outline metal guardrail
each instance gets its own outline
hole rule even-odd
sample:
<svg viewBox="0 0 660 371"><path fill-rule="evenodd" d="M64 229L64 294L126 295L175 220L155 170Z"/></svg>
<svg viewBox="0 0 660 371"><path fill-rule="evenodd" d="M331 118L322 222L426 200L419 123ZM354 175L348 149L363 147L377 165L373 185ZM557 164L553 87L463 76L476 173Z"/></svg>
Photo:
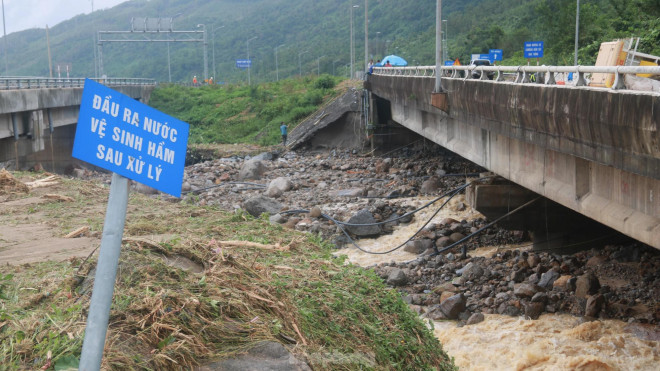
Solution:
<svg viewBox="0 0 660 371"><path fill-rule="evenodd" d="M0 77L0 90L27 89L52 88L82 88L84 85L85 78L60 78L38 77ZM135 78L92 78L90 79L108 86L145 85L156 85L155 79Z"/></svg>
<svg viewBox="0 0 660 371"><path fill-rule="evenodd" d="M473 72L478 74L480 80L488 80L488 72L495 72L494 81L504 81L504 74L515 74L514 83L536 83L550 85L556 85L555 73L573 73L577 75L575 86L587 86L585 74L601 73L614 74L615 78L612 88L613 90L626 89L624 82L624 74L641 74L660 75L660 66L533 66L471 66L442 66L441 68L447 78L457 78L468 79L473 78ZM426 77L436 77L436 66L415 66L413 67L375 67L372 73L376 75L399 76ZM532 80L531 75L537 75L536 81ZM464 76L461 76L461 71L465 71Z"/></svg>

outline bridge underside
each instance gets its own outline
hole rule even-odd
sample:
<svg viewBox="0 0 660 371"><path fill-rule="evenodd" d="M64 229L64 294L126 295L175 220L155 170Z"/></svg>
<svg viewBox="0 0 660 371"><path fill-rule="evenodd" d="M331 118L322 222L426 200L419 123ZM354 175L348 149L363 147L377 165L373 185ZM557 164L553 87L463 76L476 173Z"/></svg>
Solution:
<svg viewBox="0 0 660 371"><path fill-rule="evenodd" d="M660 249L660 173L657 125L660 114L660 100L658 96L630 93L625 95L599 90L527 85L456 79L443 79L443 85L448 89L449 112L445 113L430 104L434 78L383 76L371 76L365 85L374 95L372 107L378 105L380 98L387 100L391 108L392 120L491 171L532 191L642 242Z"/></svg>

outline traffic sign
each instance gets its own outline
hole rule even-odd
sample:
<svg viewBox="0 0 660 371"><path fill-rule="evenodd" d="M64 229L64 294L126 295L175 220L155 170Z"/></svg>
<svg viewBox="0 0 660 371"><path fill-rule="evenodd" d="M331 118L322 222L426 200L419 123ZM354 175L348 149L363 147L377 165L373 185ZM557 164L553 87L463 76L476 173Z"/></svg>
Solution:
<svg viewBox="0 0 660 371"><path fill-rule="evenodd" d="M501 61L503 58L503 53L502 49L489 49L490 60L493 61Z"/></svg>
<svg viewBox="0 0 660 371"><path fill-rule="evenodd" d="M544 41L532 41L530 42L524 42L524 58L542 58L544 54Z"/></svg>
<svg viewBox="0 0 660 371"><path fill-rule="evenodd" d="M446 66L450 66L454 65L455 62L451 60L446 60L448 61L444 61L444 65Z"/></svg>
<svg viewBox="0 0 660 371"><path fill-rule="evenodd" d="M241 68L251 68L251 60L249 59L237 59L236 62L236 67Z"/></svg>
<svg viewBox="0 0 660 371"><path fill-rule="evenodd" d="M180 197L186 153L189 128L188 124L154 109L129 97L92 80L86 78L84 86L73 149L73 157L87 162L174 196Z"/></svg>

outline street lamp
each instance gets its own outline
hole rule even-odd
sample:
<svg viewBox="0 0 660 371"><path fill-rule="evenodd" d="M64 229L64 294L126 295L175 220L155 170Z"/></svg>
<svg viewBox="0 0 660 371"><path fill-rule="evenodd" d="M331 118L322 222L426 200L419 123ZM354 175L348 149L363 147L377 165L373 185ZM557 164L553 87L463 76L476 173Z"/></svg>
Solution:
<svg viewBox="0 0 660 371"><path fill-rule="evenodd" d="M320 75L320 59L326 56L324 55L317 58L317 76Z"/></svg>
<svg viewBox="0 0 660 371"><path fill-rule="evenodd" d="M305 51L303 51L299 53L299 76L302 76L301 61L301 56L304 54L310 52L307 50Z"/></svg>
<svg viewBox="0 0 660 371"><path fill-rule="evenodd" d="M442 56L441 52L442 48L442 41L441 36L442 24L441 22L442 18L441 13L442 15L442 0L437 0L436 7L436 17L435 21L436 25L436 30L435 61L435 69L436 73L435 82L434 93L441 93L445 92L444 88L442 87L441 76L442 75L441 70L441 62Z"/></svg>
<svg viewBox="0 0 660 371"><path fill-rule="evenodd" d="M445 29L443 41L443 61L448 60L449 56L448 49L448 41L447 43L448 37L448 21L446 20L442 20L445 26Z"/></svg>
<svg viewBox="0 0 660 371"><path fill-rule="evenodd" d="M208 79L208 73L207 42L207 38L205 24L198 24L197 27L202 27L203 31L203 38L204 68L204 80L207 81Z"/></svg>
<svg viewBox="0 0 660 371"><path fill-rule="evenodd" d="M574 65L578 66L578 46L579 26L579 20L580 6L580 2L581 1L577 0L576 11L576 17L575 38L575 44L574 49L575 47L574 56Z"/></svg>
<svg viewBox="0 0 660 371"><path fill-rule="evenodd" d="M3 26L5 57L5 75L8 76L8 48L7 44L6 25L5 17L4 4L4 0L2 0L2 10Z"/></svg>
<svg viewBox="0 0 660 371"><path fill-rule="evenodd" d="M350 9L350 77L348 77L352 79L354 75L354 49L353 18L353 9L355 8L359 8L359 6L357 5L352 5Z"/></svg>
<svg viewBox="0 0 660 371"><path fill-rule="evenodd" d="M250 58L249 45L250 41L259 38L256 36L247 40L247 50L248 68L247 66L248 74L248 85L251 85L250 75L250 71L251 63Z"/></svg>
<svg viewBox="0 0 660 371"><path fill-rule="evenodd" d="M285 46L285 44L281 44L274 48L275 52L276 71L276 81L279 81L279 77L278 60L278 55L277 51L279 47Z"/></svg>
<svg viewBox="0 0 660 371"><path fill-rule="evenodd" d="M368 0L364 0L365 14L364 26L365 32L365 42L364 49L365 47L364 62L364 67L363 71L366 71L368 64L368 49L369 51L368 42Z"/></svg>
<svg viewBox="0 0 660 371"><path fill-rule="evenodd" d="M213 73L213 77L215 83L215 79L217 79L216 71L215 52L215 31L216 31L225 27L224 25L218 28L214 28L214 26L212 26L212 55Z"/></svg>

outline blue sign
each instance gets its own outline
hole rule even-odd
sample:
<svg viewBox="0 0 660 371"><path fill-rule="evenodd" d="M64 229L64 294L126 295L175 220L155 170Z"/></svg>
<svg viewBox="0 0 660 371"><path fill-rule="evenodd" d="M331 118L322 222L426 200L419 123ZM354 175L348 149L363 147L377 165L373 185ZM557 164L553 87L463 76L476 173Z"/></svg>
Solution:
<svg viewBox="0 0 660 371"><path fill-rule="evenodd" d="M236 62L236 67L239 68L251 68L251 60L249 59L237 59Z"/></svg>
<svg viewBox="0 0 660 371"><path fill-rule="evenodd" d="M503 58L503 51L500 49L489 49L490 60L493 61L501 61Z"/></svg>
<svg viewBox="0 0 660 371"><path fill-rule="evenodd" d="M447 66L453 66L455 62L456 61L448 60L444 62L444 65Z"/></svg>
<svg viewBox="0 0 660 371"><path fill-rule="evenodd" d="M74 157L174 196L180 197L186 153L189 128L188 124L167 115L114 90L87 78L84 87L74 142L73 153Z"/></svg>
<svg viewBox="0 0 660 371"><path fill-rule="evenodd" d="M544 53L544 41L532 41L530 42L524 42L524 58L542 58Z"/></svg>
<svg viewBox="0 0 660 371"><path fill-rule="evenodd" d="M479 59L488 60L492 62L494 61L491 59L491 55L489 54L479 54Z"/></svg>

